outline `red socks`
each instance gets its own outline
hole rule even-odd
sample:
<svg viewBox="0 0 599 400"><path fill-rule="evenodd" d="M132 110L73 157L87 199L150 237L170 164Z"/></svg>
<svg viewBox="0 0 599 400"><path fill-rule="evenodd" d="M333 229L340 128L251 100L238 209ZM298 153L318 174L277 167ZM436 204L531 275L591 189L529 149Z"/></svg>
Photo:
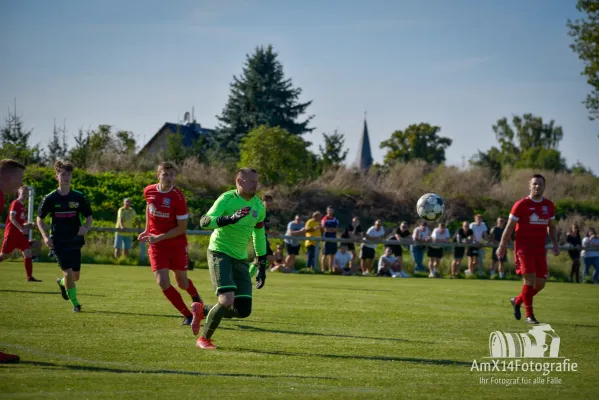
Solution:
<svg viewBox="0 0 599 400"><path fill-rule="evenodd" d="M188 286L186 290L188 293L192 298L192 299L196 299L200 297L197 290L194 285L193 283L189 278L188 280Z"/></svg>
<svg viewBox="0 0 599 400"><path fill-rule="evenodd" d="M24 266L26 271L26 275L28 279L32 277L32 258L24 258Z"/></svg>
<svg viewBox="0 0 599 400"><path fill-rule="evenodd" d="M523 290L522 293L518 295L515 299L515 301L516 305L520 305L522 304L524 300L523 295ZM538 292L536 288L533 288L533 296L535 296ZM524 284L523 288L525 286Z"/></svg>
<svg viewBox="0 0 599 400"><path fill-rule="evenodd" d="M171 303L183 316L188 317L192 316L191 312L186 305L182 298L180 294L173 286L168 286L170 287L163 291L164 294Z"/></svg>
<svg viewBox="0 0 599 400"><path fill-rule="evenodd" d="M523 300L523 303L525 307L526 315L527 318L533 316L533 307L532 303L533 303L534 288L533 286L523 285L522 290L521 296Z"/></svg>

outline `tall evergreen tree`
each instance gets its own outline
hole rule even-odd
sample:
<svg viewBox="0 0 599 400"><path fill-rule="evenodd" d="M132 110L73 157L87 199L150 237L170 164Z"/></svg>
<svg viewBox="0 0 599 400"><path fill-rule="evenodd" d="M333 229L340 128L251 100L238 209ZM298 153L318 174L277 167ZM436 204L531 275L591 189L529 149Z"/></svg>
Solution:
<svg viewBox="0 0 599 400"><path fill-rule="evenodd" d="M220 123L215 136L215 140L220 152L237 159L239 155L240 140L250 131L262 125L281 128L293 135L301 135L314 130L308 126L314 116L309 116L303 120L299 120L313 101L299 103L299 97L303 91L299 88L294 88L291 79L285 79L282 65L277 58L278 54L274 52L272 46L266 47L257 47L253 55L246 55L246 60L241 77L234 76L228 101L221 115L217 117Z"/></svg>
<svg viewBox="0 0 599 400"><path fill-rule="evenodd" d="M335 130L332 134L328 135L323 132L324 146L319 146L321 162L324 169L333 167L334 168L339 167L345 160L349 151L348 149L344 149L345 140L344 135Z"/></svg>
<svg viewBox="0 0 599 400"><path fill-rule="evenodd" d="M67 129L65 124L63 124L63 127L58 128L54 122L52 138L48 145L47 151L48 151L47 157L47 161L51 166L57 160L62 160L67 156L68 152L68 146L66 136Z"/></svg>
<svg viewBox="0 0 599 400"><path fill-rule="evenodd" d="M0 158L14 158L26 164L42 164L43 152L38 145L30 147L28 143L33 130L26 130L22 118L16 113L16 104L13 112L9 110L9 114L5 119L5 123L0 129Z"/></svg>

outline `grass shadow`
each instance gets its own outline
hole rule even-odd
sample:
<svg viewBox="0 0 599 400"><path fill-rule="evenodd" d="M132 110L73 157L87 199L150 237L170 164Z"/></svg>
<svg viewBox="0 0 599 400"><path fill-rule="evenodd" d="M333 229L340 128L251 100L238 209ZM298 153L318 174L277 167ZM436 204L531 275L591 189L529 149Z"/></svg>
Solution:
<svg viewBox="0 0 599 400"><path fill-rule="evenodd" d="M322 289L335 290L335 291L344 290L358 291L373 292L393 292L393 290L385 289L372 289L362 288L340 287L318 286L313 286L307 289L313 289L318 290Z"/></svg>
<svg viewBox="0 0 599 400"><path fill-rule="evenodd" d="M37 294L59 295L62 293L55 291L56 292L44 291L35 291L17 290L5 289L1 289L0 292L16 293ZM86 297L88 296L93 297L107 297L104 295L94 294L84 293L83 296Z"/></svg>
<svg viewBox="0 0 599 400"><path fill-rule="evenodd" d="M342 355L340 354L308 353L294 353L282 351L273 351L257 350L242 348L232 348L229 350L240 351L250 353L281 356L304 357L317 357L334 359L338 359L376 361L405 362L409 363L435 365L471 366L472 362L467 362L454 360L434 359L430 359L407 357L379 356Z"/></svg>
<svg viewBox="0 0 599 400"><path fill-rule="evenodd" d="M253 332L263 332L281 334L306 336L329 337L338 338L361 339L384 341L407 342L413 343L434 344L433 342L405 339L401 338L381 337L359 336L340 334L335 334L311 332L306 332L271 329L259 328L253 326L236 324L237 329Z"/></svg>
<svg viewBox="0 0 599 400"><path fill-rule="evenodd" d="M183 319L183 315L178 315L156 314L135 313L131 312L111 311L101 310L96 310L88 312L91 313L110 314L119 315L136 316L147 317L157 317L174 318L178 318Z"/></svg>
<svg viewBox="0 0 599 400"><path fill-rule="evenodd" d="M285 375L253 374L247 373L213 373L196 371L165 369L142 369L107 367L83 365L63 364L40 361L29 361L25 360L18 363L22 365L41 367L47 369L52 369L94 372L104 372L122 374L120 373L143 374L166 374L196 376L219 377L234 377L257 378L269 378L310 379L335 380L338 378L319 376Z"/></svg>

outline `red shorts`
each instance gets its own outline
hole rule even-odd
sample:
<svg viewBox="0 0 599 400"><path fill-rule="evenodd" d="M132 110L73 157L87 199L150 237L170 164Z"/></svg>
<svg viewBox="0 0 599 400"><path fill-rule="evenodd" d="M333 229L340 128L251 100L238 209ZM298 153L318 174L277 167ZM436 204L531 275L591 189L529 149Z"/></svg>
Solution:
<svg viewBox="0 0 599 400"><path fill-rule="evenodd" d="M538 278L547 279L548 275L547 256L546 252L541 253L537 252L532 252L524 250L518 250L515 254L515 261L516 273L519 275L530 274L534 273Z"/></svg>
<svg viewBox="0 0 599 400"><path fill-rule="evenodd" d="M158 270L163 269L187 271L188 267L188 254L186 245L171 245L173 246L159 248L157 249L153 246L149 246L149 258L153 273Z"/></svg>
<svg viewBox="0 0 599 400"><path fill-rule="evenodd" d="M23 251L29 249L30 245L28 237L19 232L17 232L4 237L4 240L0 252L3 254L8 254L12 253L16 249Z"/></svg>

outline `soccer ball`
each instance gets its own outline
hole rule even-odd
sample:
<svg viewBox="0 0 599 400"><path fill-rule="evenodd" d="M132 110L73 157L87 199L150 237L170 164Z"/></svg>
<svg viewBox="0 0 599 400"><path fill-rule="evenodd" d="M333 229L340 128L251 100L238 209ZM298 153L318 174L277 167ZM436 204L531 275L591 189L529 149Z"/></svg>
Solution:
<svg viewBox="0 0 599 400"><path fill-rule="evenodd" d="M434 221L438 219L443 215L444 211L444 202L441 197L434 193L427 193L420 197L417 203L417 212L420 217L428 221Z"/></svg>

